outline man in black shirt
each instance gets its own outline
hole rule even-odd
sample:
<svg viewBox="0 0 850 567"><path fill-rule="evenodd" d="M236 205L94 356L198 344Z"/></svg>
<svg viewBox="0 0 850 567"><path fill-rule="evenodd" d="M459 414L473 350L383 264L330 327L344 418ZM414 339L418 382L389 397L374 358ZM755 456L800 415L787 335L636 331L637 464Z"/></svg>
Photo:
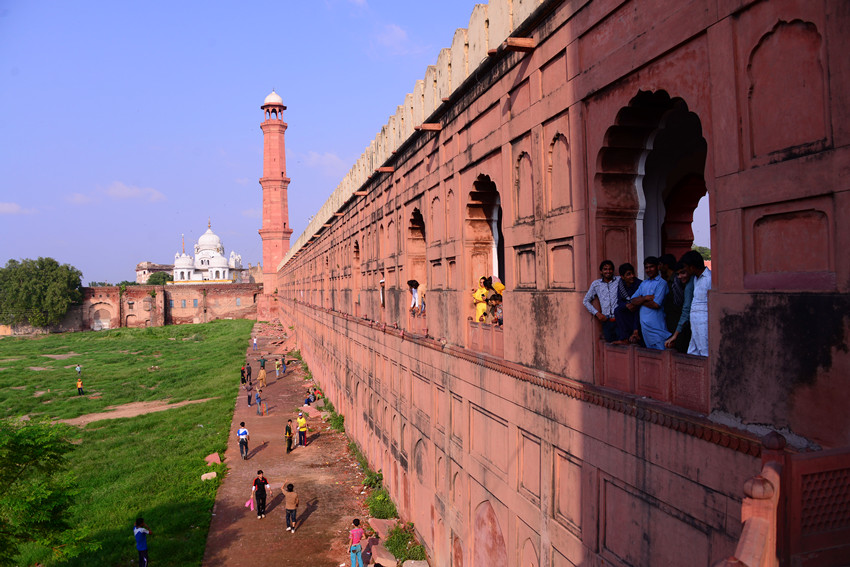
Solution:
<svg viewBox="0 0 850 567"><path fill-rule="evenodd" d="M265 513L267 489L270 488L267 480L263 475L263 471L258 469L257 476L253 482L252 493L256 500L257 518L259 519L265 517Z"/></svg>

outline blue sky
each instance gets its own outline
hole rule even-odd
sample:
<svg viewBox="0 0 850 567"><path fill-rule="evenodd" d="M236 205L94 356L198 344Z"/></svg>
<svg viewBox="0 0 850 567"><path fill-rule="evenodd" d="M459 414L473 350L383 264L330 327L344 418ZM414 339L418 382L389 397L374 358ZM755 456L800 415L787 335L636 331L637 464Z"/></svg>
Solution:
<svg viewBox="0 0 850 567"><path fill-rule="evenodd" d="M138 261L171 263L184 233L188 249L206 229L208 217L227 250L241 253L244 264L261 261L260 227L262 155L261 102L273 88L285 99L286 138L290 215L294 241L338 183L443 48L450 46L456 28L466 27L475 2L462 0L370 0L121 2L0 0L0 260L50 256L81 269L84 282L133 280Z"/></svg>
<svg viewBox="0 0 850 567"><path fill-rule="evenodd" d="M247 264L261 261L260 227L262 151L261 104L273 87L285 99L286 139L291 224L297 236L414 85L436 61L440 48L449 47L456 27L467 27L474 1L335 0L228 2L115 2L0 0L0 259L50 256L81 269L84 281L135 279L134 266L142 260L171 263L184 232L188 249L206 229L208 217L228 252L236 250Z"/></svg>

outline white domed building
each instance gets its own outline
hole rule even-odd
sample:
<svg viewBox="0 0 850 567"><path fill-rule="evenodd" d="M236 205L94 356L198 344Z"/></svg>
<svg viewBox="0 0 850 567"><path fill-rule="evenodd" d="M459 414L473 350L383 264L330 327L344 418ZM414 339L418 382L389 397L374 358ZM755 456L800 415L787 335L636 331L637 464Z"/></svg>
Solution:
<svg viewBox="0 0 850 567"><path fill-rule="evenodd" d="M175 254L173 277L175 284L208 282L213 283L242 283L242 265L241 256L231 251L229 258L224 256L224 248L219 237L212 230L209 222L207 231L201 235L194 249L195 254L194 258L183 251Z"/></svg>

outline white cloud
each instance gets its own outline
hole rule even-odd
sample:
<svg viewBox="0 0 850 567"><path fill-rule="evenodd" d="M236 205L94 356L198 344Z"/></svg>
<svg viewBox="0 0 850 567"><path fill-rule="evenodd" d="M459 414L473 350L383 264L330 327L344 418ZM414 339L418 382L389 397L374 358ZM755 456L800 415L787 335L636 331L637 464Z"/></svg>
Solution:
<svg viewBox="0 0 850 567"><path fill-rule="evenodd" d="M234 180L236 184L244 186L249 184L248 183L252 180L248 178L238 178Z"/></svg>
<svg viewBox="0 0 850 567"><path fill-rule="evenodd" d="M351 166L349 162L345 161L335 154L328 152L322 153L311 151L303 155L301 161L306 167L320 170L323 175L332 178L336 179L340 178L347 173Z"/></svg>
<svg viewBox="0 0 850 567"><path fill-rule="evenodd" d="M16 203L6 202L0 202L0 214L17 215L29 214L33 214L37 211L34 209L27 209Z"/></svg>
<svg viewBox="0 0 850 567"><path fill-rule="evenodd" d="M257 218L255 219L261 218L262 214L262 210L259 208L255 208L253 209L247 209L242 211L242 216L249 218Z"/></svg>
<svg viewBox="0 0 850 567"><path fill-rule="evenodd" d="M376 43L397 53L403 53L407 51L407 45L409 41L407 32L402 28L395 24L386 24L383 28L374 38Z"/></svg>
<svg viewBox="0 0 850 567"><path fill-rule="evenodd" d="M94 201L93 197L80 193L74 193L64 199L68 202L77 205L82 205L90 203Z"/></svg>
<svg viewBox="0 0 850 567"><path fill-rule="evenodd" d="M142 188L133 186L129 186L121 182L116 181L106 188L104 192L108 197L118 200L135 199L141 199L150 202L157 202L166 200L166 196L154 188Z"/></svg>

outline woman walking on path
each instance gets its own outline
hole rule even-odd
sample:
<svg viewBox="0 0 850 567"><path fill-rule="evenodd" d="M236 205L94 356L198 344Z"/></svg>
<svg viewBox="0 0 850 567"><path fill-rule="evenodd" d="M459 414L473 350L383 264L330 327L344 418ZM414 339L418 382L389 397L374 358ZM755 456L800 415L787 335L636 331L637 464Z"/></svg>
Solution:
<svg viewBox="0 0 850 567"><path fill-rule="evenodd" d="M360 520L356 518L353 521L354 528L349 533L349 550L351 558L351 567L363 567L362 554L362 547L360 543L365 534L363 529L360 526Z"/></svg>
<svg viewBox="0 0 850 567"><path fill-rule="evenodd" d="M294 485L290 483L286 485L285 491L283 491L285 502L287 531L291 531L294 535L296 528L296 515L299 502L298 496L296 492L294 492Z"/></svg>
<svg viewBox="0 0 850 567"><path fill-rule="evenodd" d="M252 486L252 495L255 497L257 510L257 518L260 519L265 517L266 500L266 490L270 488L267 480L263 475L263 470L258 470Z"/></svg>

